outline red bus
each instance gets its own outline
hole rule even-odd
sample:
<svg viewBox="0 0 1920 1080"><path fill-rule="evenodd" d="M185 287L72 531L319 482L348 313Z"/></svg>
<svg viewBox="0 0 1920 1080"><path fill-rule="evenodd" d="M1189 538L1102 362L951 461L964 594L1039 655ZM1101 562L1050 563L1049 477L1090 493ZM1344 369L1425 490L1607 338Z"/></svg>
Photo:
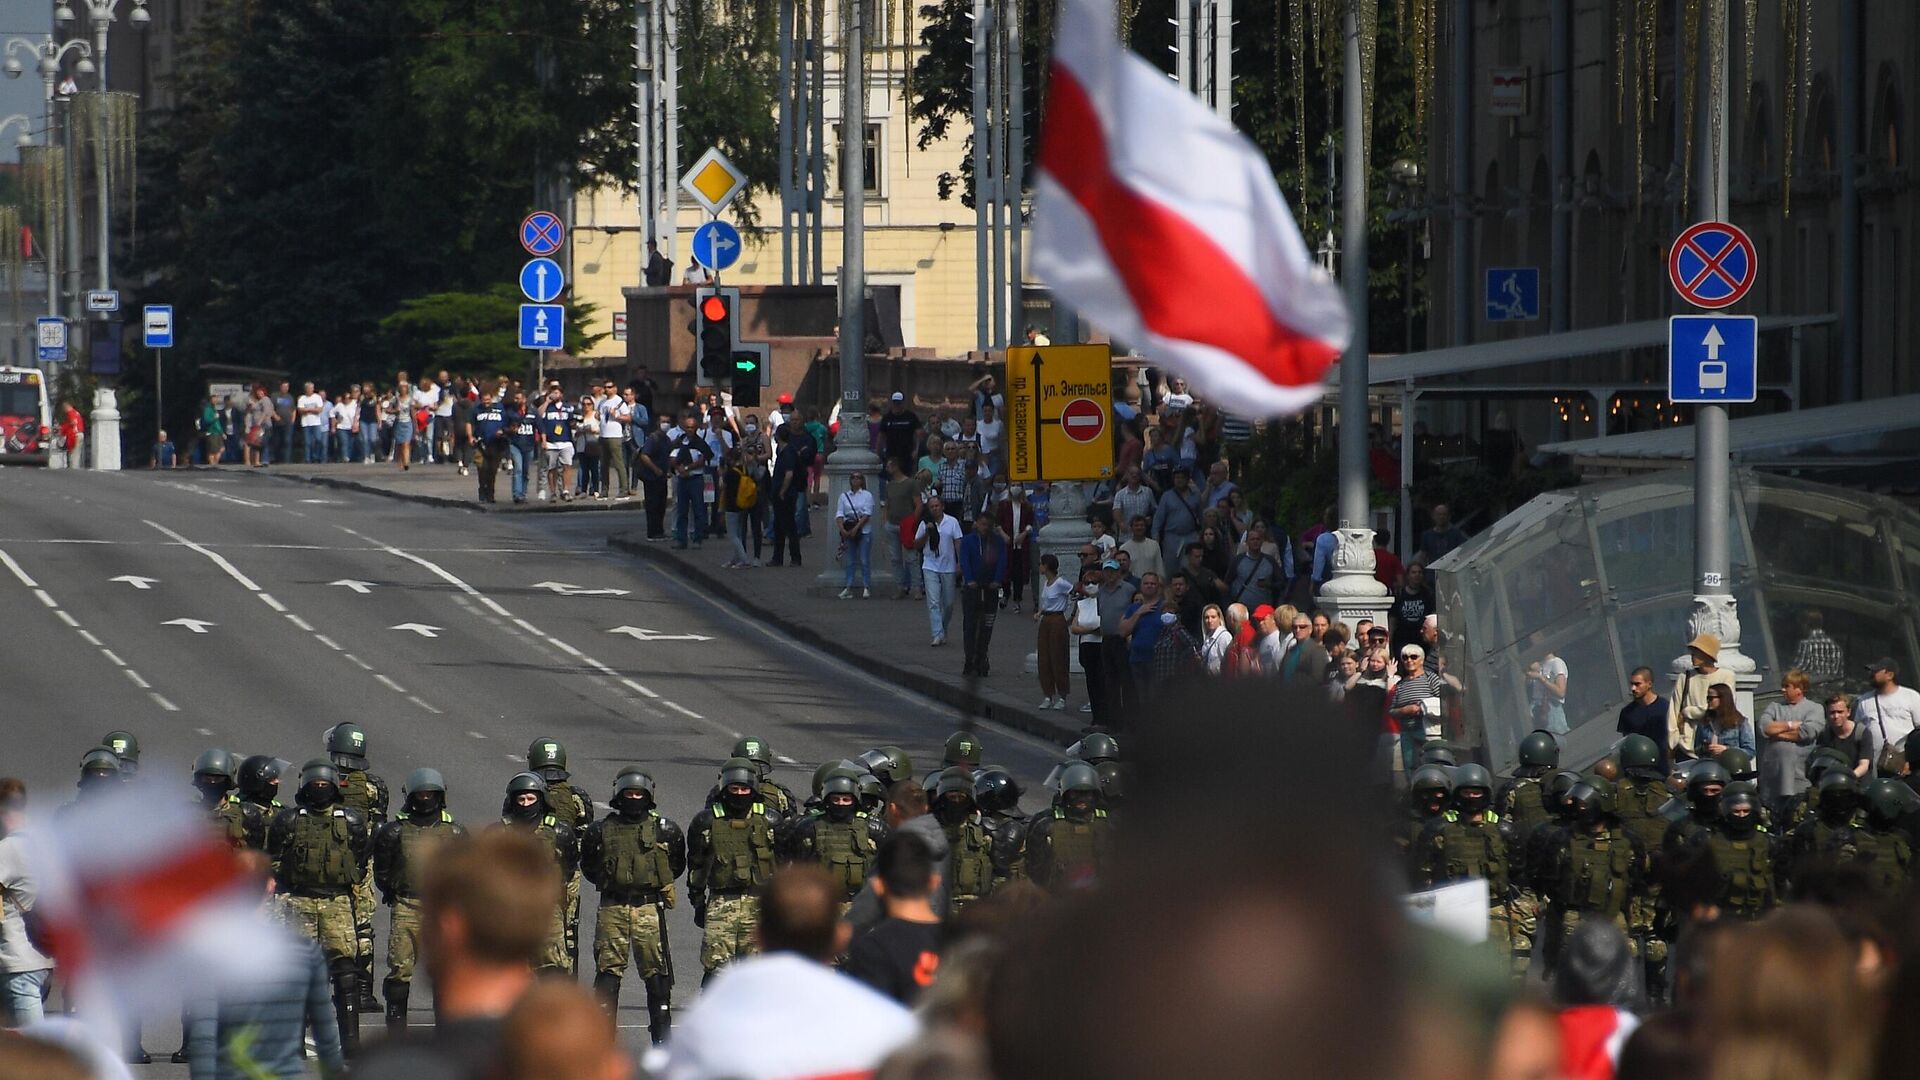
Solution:
<svg viewBox="0 0 1920 1080"><path fill-rule="evenodd" d="M55 435L45 377L36 369L0 366L0 463L47 464Z"/></svg>

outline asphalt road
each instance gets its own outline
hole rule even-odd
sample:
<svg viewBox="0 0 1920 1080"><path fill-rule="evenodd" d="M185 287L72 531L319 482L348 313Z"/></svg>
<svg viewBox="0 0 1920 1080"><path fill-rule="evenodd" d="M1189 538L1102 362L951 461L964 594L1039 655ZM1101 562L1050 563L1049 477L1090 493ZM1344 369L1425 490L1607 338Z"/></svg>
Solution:
<svg viewBox="0 0 1920 1080"><path fill-rule="evenodd" d="M0 669L5 672L4 772L24 778L42 809L68 798L81 756L105 731L123 727L141 738L144 771L189 778L193 758L211 745L303 761L322 754L322 731L345 719L368 729L373 770L398 794L407 772L425 764L446 773L452 812L471 827L497 820L505 785L534 737L556 737L567 746L576 784L604 804L619 766L638 762L653 771L664 813L685 825L697 811L734 739L746 733L766 738L779 756L778 779L804 797L816 764L889 742L904 746L924 773L957 723L954 712L789 640L649 565L607 552L606 533L631 526L630 513L486 515L288 484L250 473L99 473L0 468ZM989 754L1035 788L1058 751L1026 735L989 726L979 732ZM670 918L681 1007L697 993L699 935L684 904ZM630 977L620 1019L624 1037L637 1049L645 1043L644 994ZM155 1020L145 1040L153 1052L176 1047L178 1024ZM414 1023L426 1023L426 987L414 992ZM582 904L583 952L590 946L592 900ZM185 1068L154 1065L139 1075L184 1076Z"/></svg>

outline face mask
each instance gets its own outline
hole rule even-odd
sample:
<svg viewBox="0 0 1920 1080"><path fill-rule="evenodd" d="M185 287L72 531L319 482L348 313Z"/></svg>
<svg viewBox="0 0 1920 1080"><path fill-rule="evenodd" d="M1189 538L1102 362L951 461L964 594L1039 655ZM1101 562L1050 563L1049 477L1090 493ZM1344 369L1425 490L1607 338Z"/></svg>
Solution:
<svg viewBox="0 0 1920 1080"><path fill-rule="evenodd" d="M1590 826L1598 822L1601 817L1600 808L1596 802L1585 802L1573 804L1573 814L1574 820L1583 826Z"/></svg>
<svg viewBox="0 0 1920 1080"><path fill-rule="evenodd" d="M1855 810L1855 800L1849 795L1834 794L1822 799L1819 808L1819 818L1830 825L1842 825L1852 817Z"/></svg>
<svg viewBox="0 0 1920 1080"><path fill-rule="evenodd" d="M1091 816L1094 811L1094 804L1091 796L1083 793L1076 793L1070 795L1063 800L1063 808L1070 817L1083 820Z"/></svg>
<svg viewBox="0 0 1920 1080"><path fill-rule="evenodd" d="M643 796L624 796L616 801L616 807L621 817L628 820L637 820L645 817L650 809L651 803L649 799Z"/></svg>
<svg viewBox="0 0 1920 1080"><path fill-rule="evenodd" d="M943 825L954 826L964 822L971 812L971 808L965 799L943 799L936 804L933 811L935 817Z"/></svg>
<svg viewBox="0 0 1920 1080"><path fill-rule="evenodd" d="M737 814L743 814L751 810L755 795L751 793L742 793L724 792L721 800L729 812Z"/></svg>
<svg viewBox="0 0 1920 1080"><path fill-rule="evenodd" d="M1469 815L1478 814L1486 808L1488 797L1486 792L1477 791L1458 794L1457 799L1462 813Z"/></svg>
<svg viewBox="0 0 1920 1080"><path fill-rule="evenodd" d="M217 803L223 799L229 787L228 783L222 778L209 776L196 776L193 782L196 789L200 794L204 803L211 805Z"/></svg>
<svg viewBox="0 0 1920 1080"><path fill-rule="evenodd" d="M853 819L857 808L857 803L840 804L829 802L825 808L825 816L831 821L838 823L844 823Z"/></svg>
<svg viewBox="0 0 1920 1080"><path fill-rule="evenodd" d="M1727 831L1733 836L1740 837L1752 834L1757 828L1758 820L1756 814L1750 813L1743 815L1730 815L1725 819Z"/></svg>
<svg viewBox="0 0 1920 1080"><path fill-rule="evenodd" d="M314 809L324 808L330 806L339 800L339 792L332 783L315 783L301 787L298 796L298 800L302 806Z"/></svg>
<svg viewBox="0 0 1920 1080"><path fill-rule="evenodd" d="M441 807L443 799L438 793L430 792L423 792L408 796L407 804L408 814L415 816L425 816L437 813Z"/></svg>

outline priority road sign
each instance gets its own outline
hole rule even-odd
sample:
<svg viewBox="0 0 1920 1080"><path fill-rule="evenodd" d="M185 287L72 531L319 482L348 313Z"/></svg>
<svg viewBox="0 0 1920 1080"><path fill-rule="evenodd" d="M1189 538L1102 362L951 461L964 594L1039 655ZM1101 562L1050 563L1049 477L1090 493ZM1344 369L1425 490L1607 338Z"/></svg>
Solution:
<svg viewBox="0 0 1920 1080"><path fill-rule="evenodd" d="M531 255L540 256L552 255L563 246L565 238L565 226L557 215L549 211L535 211L527 216L521 224L519 235L523 248Z"/></svg>
<svg viewBox="0 0 1920 1080"><path fill-rule="evenodd" d="M1106 345L1065 345L1011 348L1006 353L1008 476L1013 481L1093 480L1110 477L1113 470L1111 349Z"/></svg>
<svg viewBox="0 0 1920 1080"><path fill-rule="evenodd" d="M43 363L64 362L67 357L67 327L64 319L57 316L43 316L36 319L37 349L38 360Z"/></svg>
<svg viewBox="0 0 1920 1080"><path fill-rule="evenodd" d="M726 222L715 220L700 226L692 237L692 256L701 265L715 272L726 270L739 259L742 247L740 234L733 226Z"/></svg>
<svg viewBox="0 0 1920 1080"><path fill-rule="evenodd" d="M149 348L168 348L174 346L173 310L171 305L146 305L143 310L144 345Z"/></svg>
<svg viewBox="0 0 1920 1080"><path fill-rule="evenodd" d="M1512 321L1534 321L1540 317L1540 271L1538 267L1497 267L1487 269L1485 280L1485 317L1489 322Z"/></svg>
<svg viewBox="0 0 1920 1080"><path fill-rule="evenodd" d="M747 176L729 161L717 147L708 149L681 177L680 182L683 189L711 215L718 215L739 193L747 184Z"/></svg>
<svg viewBox="0 0 1920 1080"><path fill-rule="evenodd" d="M1669 252L1669 274L1671 283L1682 298L1697 307L1715 310L1735 304L1749 292L1757 276L1757 254L1751 239L1739 228L1729 223L1709 221L1693 225L1677 237Z"/></svg>
<svg viewBox="0 0 1920 1080"><path fill-rule="evenodd" d="M565 276L558 263L548 257L536 257L525 264L519 276L520 287L526 298L536 304L548 304L559 296L565 285Z"/></svg>
<svg viewBox="0 0 1920 1080"><path fill-rule="evenodd" d="M1757 316L1706 315L1671 316L1670 321L1669 348L1669 397L1673 403L1714 404L1755 401L1757 397Z"/></svg>
<svg viewBox="0 0 1920 1080"><path fill-rule="evenodd" d="M530 350L555 350L564 347L565 309L561 304L521 304L520 308L519 331L519 348Z"/></svg>

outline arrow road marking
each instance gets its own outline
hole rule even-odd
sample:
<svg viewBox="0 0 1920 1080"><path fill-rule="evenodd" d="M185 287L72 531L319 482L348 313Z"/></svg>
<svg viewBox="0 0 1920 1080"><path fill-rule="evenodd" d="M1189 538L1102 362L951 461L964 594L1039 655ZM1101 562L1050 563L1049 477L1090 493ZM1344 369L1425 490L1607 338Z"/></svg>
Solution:
<svg viewBox="0 0 1920 1080"><path fill-rule="evenodd" d="M341 579L328 583L332 586L343 586L349 588L357 594L368 594L374 583L350 579Z"/></svg>
<svg viewBox="0 0 1920 1080"><path fill-rule="evenodd" d="M403 623L388 628L392 630L411 631L427 638L437 638L438 632L443 628L417 623Z"/></svg>
<svg viewBox="0 0 1920 1080"><path fill-rule="evenodd" d="M710 641L711 637L694 634L684 634L670 635L643 628L623 625L606 631L612 634L624 634L638 641L695 641L699 642Z"/></svg>
<svg viewBox="0 0 1920 1080"><path fill-rule="evenodd" d="M1720 350L1726 344L1716 324L1710 324L1702 343L1707 352L1707 360L1717 362L1720 358Z"/></svg>
<svg viewBox="0 0 1920 1080"><path fill-rule="evenodd" d="M109 580L113 582L123 582L133 585L137 590L144 591L148 590L159 580L135 575L122 575Z"/></svg>
<svg viewBox="0 0 1920 1080"><path fill-rule="evenodd" d="M571 584L552 581L545 581L532 584L532 588L549 590L558 595L567 596L585 595L590 596L623 596L629 594L629 590L613 588L590 589Z"/></svg>
<svg viewBox="0 0 1920 1080"><path fill-rule="evenodd" d="M217 623L187 618L179 618L161 623L164 626L182 626L186 627L196 634L207 634L207 627L218 625Z"/></svg>

